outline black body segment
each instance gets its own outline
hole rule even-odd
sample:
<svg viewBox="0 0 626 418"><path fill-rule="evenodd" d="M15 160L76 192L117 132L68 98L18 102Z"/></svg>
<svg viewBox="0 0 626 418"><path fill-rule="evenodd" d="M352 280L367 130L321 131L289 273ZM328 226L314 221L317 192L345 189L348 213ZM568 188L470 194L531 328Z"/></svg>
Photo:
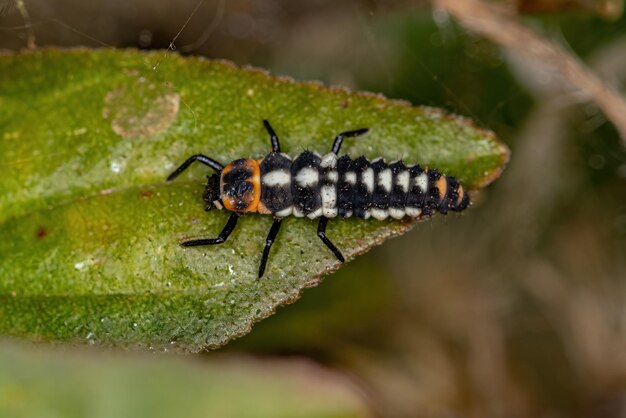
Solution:
<svg viewBox="0 0 626 418"><path fill-rule="evenodd" d="M293 209L293 214L298 217L315 214L315 217L321 216L321 203L319 179L319 170L321 159L319 156L309 151L305 151L293 161L291 168L292 179L291 186Z"/></svg>
<svg viewBox="0 0 626 418"><path fill-rule="evenodd" d="M426 215L432 215L433 211L439 208L440 199L440 195L438 186L438 182L441 176L441 174L435 169L431 170L428 170L427 174L428 180L428 186L427 195L424 203L423 212ZM447 206L443 213L447 213Z"/></svg>
<svg viewBox="0 0 626 418"><path fill-rule="evenodd" d="M382 158L379 158L371 163L370 167L373 171L374 179L374 189L372 195L372 207L379 209L388 209L390 201L390 196L393 178L389 166L384 162Z"/></svg>
<svg viewBox="0 0 626 418"><path fill-rule="evenodd" d="M338 216L343 217L348 217L352 216L354 209L354 203L356 188L356 174L353 161L350 157L346 155L339 158L337 162L337 167L338 179L336 188L337 196L337 202Z"/></svg>
<svg viewBox="0 0 626 418"><path fill-rule="evenodd" d="M401 210L405 208L410 184L410 174L407 168L402 161L398 161L389 165L392 175L393 180L392 187L389 197L389 207Z"/></svg>
<svg viewBox="0 0 626 418"><path fill-rule="evenodd" d="M363 156L362 156L354 160L354 167L356 174L356 182L354 200L353 204L355 216L366 220L369 216L369 210L372 202L372 198L374 182L373 171L370 167L369 161Z"/></svg>
<svg viewBox="0 0 626 418"><path fill-rule="evenodd" d="M291 171L292 162L290 158L283 154L275 152L271 152L260 162L261 188L261 203L266 210L261 213L267 213L276 214L284 211L292 207L292 199L291 182L292 178Z"/></svg>
<svg viewBox="0 0 626 418"><path fill-rule="evenodd" d="M447 208L454 207L459 195L458 194L458 182L453 178L449 177L445 177L446 181L446 192L440 203L439 211L441 212L442 208Z"/></svg>
<svg viewBox="0 0 626 418"><path fill-rule="evenodd" d="M426 195L425 194L425 188L421 186L423 184L427 185L427 178L423 170L418 164L409 168L409 191L406 197L406 207L416 208L420 209L423 208Z"/></svg>

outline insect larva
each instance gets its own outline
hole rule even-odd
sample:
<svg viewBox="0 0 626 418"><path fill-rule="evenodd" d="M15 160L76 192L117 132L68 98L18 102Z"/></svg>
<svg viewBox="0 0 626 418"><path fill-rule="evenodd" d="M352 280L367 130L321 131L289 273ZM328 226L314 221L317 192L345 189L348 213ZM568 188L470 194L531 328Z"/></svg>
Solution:
<svg viewBox="0 0 626 418"><path fill-rule="evenodd" d="M263 276L271 247L276 238L283 218L290 215L298 217L319 218L317 235L341 262L345 261L343 255L327 237L325 233L329 218L354 216L363 219L373 218L378 219L429 216L435 211L445 214L450 210L461 211L469 205L469 196L453 177L443 175L434 169L425 170L418 165L405 165L401 160L388 164L380 157L370 161L362 156L354 160L346 155L337 157L344 138L362 136L368 129L359 129L338 134L334 140L331 152L323 156L310 151L305 151L293 159L280 152L279 140L268 121L264 120L264 125L271 138L272 151L260 160L248 159L237 159L224 166L211 158L201 154L191 156L166 179L170 182L196 161L211 167L216 172L209 177L204 193L207 211L213 207L232 211L230 218L217 238L187 240L180 243L184 247L219 244L225 242L236 226L239 216L245 213L256 213L273 215L274 221L267 237L259 270L259 277Z"/></svg>

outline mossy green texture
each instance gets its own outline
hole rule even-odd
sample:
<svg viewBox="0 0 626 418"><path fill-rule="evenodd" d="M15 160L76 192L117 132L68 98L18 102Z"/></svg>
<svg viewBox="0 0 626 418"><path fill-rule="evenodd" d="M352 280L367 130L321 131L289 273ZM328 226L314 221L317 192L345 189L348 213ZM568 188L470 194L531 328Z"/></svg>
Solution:
<svg viewBox="0 0 626 418"><path fill-rule="evenodd" d="M217 211L204 212L202 193L207 167L196 166L168 185L163 179L189 155L202 152L224 163L240 157L262 157L271 147L260 120L269 119L280 137L283 151L295 155L306 149L327 153L337 132L364 127L371 128L366 136L345 141L342 152L423 164L459 178L468 189L480 188L497 178L508 158L508 150L488 131L476 128L465 119L371 94L356 93L271 76L262 71L238 68L228 63L155 52L76 49L0 55L0 156L4 168L0 183L0 333L40 340L67 340L122 345L176 348L187 351L219 346L273 312L277 306L296 300L303 288L317 283L321 275L338 268L338 263L315 235L315 222L305 219L287 219L273 248L265 278L256 279L264 239L272 221L269 216L245 215L225 245L183 249L177 244L181 238L217 236L229 214ZM411 226L410 221L332 220L327 233L349 259Z"/></svg>

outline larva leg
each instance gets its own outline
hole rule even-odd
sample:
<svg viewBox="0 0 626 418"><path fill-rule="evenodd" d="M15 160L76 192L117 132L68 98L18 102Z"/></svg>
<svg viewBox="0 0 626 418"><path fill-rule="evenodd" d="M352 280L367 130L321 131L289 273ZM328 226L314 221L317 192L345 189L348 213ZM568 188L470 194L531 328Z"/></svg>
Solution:
<svg viewBox="0 0 626 418"><path fill-rule="evenodd" d="M328 218L324 217L321 217L318 226L317 235L322 241L334 254L341 263L345 262L345 258L342 254L336 247L327 237L325 233L328 221Z"/></svg>
<svg viewBox="0 0 626 418"><path fill-rule="evenodd" d="M263 120L263 123L270 137L272 148L272 152L280 152L280 147L279 140L276 134L270 124L268 120Z"/></svg>
<svg viewBox="0 0 626 418"><path fill-rule="evenodd" d="M181 246L188 247L195 246L212 245L224 243L234 229L237 223L239 216L237 213L233 212L230 217L225 226L218 236L217 238L198 239L185 241L181 242Z"/></svg>
<svg viewBox="0 0 626 418"><path fill-rule="evenodd" d="M332 151L333 153L338 154L342 144L344 138L351 137L356 137L364 134L368 132L368 128L357 129L357 130L342 132L336 136L333 144Z"/></svg>
<svg viewBox="0 0 626 418"><path fill-rule="evenodd" d="M197 161L210 167L216 171L216 172L220 172L224 168L223 165L207 156L201 154L197 154L190 157L179 167L172 173L167 177L167 182L171 181L181 174L185 170L194 162Z"/></svg>
<svg viewBox="0 0 626 418"><path fill-rule="evenodd" d="M275 240L280 228L282 219L275 219L273 224L266 239L266 244L262 256L261 264L260 265L258 277L261 278L264 274L269 255L270 250Z"/></svg>

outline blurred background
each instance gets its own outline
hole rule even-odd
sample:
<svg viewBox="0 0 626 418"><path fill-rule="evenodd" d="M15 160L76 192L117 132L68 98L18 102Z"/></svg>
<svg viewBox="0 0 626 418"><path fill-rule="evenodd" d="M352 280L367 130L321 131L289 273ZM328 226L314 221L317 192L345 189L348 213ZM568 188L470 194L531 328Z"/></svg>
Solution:
<svg viewBox="0 0 626 418"><path fill-rule="evenodd" d="M299 301L256 325L251 333L218 350L185 357L113 353L104 360L93 350L33 348L6 341L0 344L0 412L7 416L168 416L168 411L188 411L187 416L562 417L626 417L626 153L623 139L595 103L568 84L557 70L465 29L446 10L425 1L331 0L170 0L152 1L0 0L0 49L19 50L31 45L166 49L266 68L273 73L376 92L416 104L436 106L472 118L477 125L493 130L512 150L511 162L500 179L481 193L473 207L461 216L436 217L358 258L305 293ZM623 93L626 76L626 23L623 0L506 0L489 2L579 59L617 91ZM82 415L107 404L109 413ZM129 379L138 384L111 388ZM148 411L142 403L160 405Z"/></svg>

